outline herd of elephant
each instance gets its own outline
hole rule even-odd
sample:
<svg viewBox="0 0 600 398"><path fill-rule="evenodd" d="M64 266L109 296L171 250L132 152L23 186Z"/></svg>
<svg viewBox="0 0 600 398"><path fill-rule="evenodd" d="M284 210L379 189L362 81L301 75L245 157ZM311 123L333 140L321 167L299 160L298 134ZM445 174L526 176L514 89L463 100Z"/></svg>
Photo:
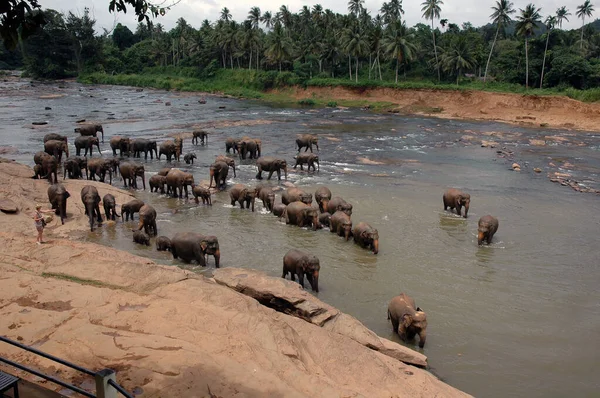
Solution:
<svg viewBox="0 0 600 398"><path fill-rule="evenodd" d="M112 174L120 173L126 187L137 188L137 177L141 177L143 189L146 188L144 164L131 161L121 161L116 157L118 150L120 156L148 157L166 155L168 161L179 161L183 146L183 139L179 137L163 142L159 147L156 141L115 136L111 138L110 144L114 157L106 159L98 158L87 159L88 149L91 157L93 145L100 150L97 132L101 133L104 142L104 132L101 125L85 125L74 130L81 135L74 140L78 156L69 157L67 137L57 134L47 134L44 138L44 150L34 155L34 178L48 178L51 184L48 190L49 200L63 224L66 216L66 203L70 195L62 184L58 184L57 171L64 151L67 157L63 165L63 178L82 178L85 169L87 179L105 181L107 173L112 185ZM281 203L275 204L275 189L263 184L252 187L236 183L229 190L231 205L254 210L255 199L260 199L266 209L289 224L316 230L324 227L348 241L352 237L356 244L377 254L379 250L379 238L377 230L366 222L352 223L352 205L340 197L334 196L326 186L320 186L313 194L318 207L312 207L313 195L295 186L282 192ZM217 237L190 232L179 232L171 238L157 234L155 209L137 198L121 205L121 215L117 214L115 197L108 192L101 198L96 186L86 185L81 189L81 198L92 232L96 223L101 225L100 202L104 206L106 220L115 220L118 216L127 221L138 212L139 224L133 231L133 241L150 246L150 236L157 236L155 240L157 251L170 251L173 256L187 262L195 261L201 266L206 266L209 254L214 257L216 268L220 266L220 250ZM235 159L220 154L209 168L209 187L194 184L193 174L174 168L164 168L149 179L150 191L188 198L188 185L196 202L202 199L203 204L212 205L210 188L225 189L229 168L236 177ZM402 340L412 340L418 333L420 348L425 345L427 321L425 312L416 306L412 298L403 293L390 301L387 313L394 330ZM238 139L228 138L225 144L226 153L238 154L240 159L256 159L257 172L256 179L262 179L262 172L269 172L268 179L276 172L280 181L282 170L287 180L287 163L284 159L262 155L262 142L258 139L243 137ZM288 274L303 287L305 275L313 291L319 292L320 261L315 255L293 248L283 256L283 279ZM306 165L309 171L319 165L319 157L313 153L313 145L319 150L317 136L303 135L297 138L298 153L295 167ZM456 209L457 214L467 217L471 196L456 189L448 189L443 196L444 209ZM480 218L478 225L478 244L490 243L498 228L498 221L494 216L487 215ZM192 144L208 144L208 134L203 131L194 131ZM188 163L194 163L195 154L186 154L183 159ZM81 149L85 150L84 157L79 156Z"/></svg>

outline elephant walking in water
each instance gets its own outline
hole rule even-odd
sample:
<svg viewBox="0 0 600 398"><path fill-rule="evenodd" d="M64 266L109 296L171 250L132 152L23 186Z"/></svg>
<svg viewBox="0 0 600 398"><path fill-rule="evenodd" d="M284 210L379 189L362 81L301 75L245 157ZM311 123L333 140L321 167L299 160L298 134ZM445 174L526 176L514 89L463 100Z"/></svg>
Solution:
<svg viewBox="0 0 600 398"><path fill-rule="evenodd" d="M352 222L350 218L347 214L342 211L336 211L331 217L329 221L330 223L330 232L335 233L339 236L343 236L347 242L352 234Z"/></svg>
<svg viewBox="0 0 600 398"><path fill-rule="evenodd" d="M141 177L144 191L146 187L145 178L145 169L143 164L136 162L124 162L119 164L119 170L126 188L128 186L136 189L138 188L137 183L137 177Z"/></svg>
<svg viewBox="0 0 600 398"><path fill-rule="evenodd" d="M498 220L495 216L487 215L480 218L478 222L478 245L481 245L485 240L489 246L491 242L492 238L497 231L499 224Z"/></svg>
<svg viewBox="0 0 600 398"><path fill-rule="evenodd" d="M283 271L282 278L285 278L289 272L292 281L294 281L296 275L298 278L298 282L304 289L304 276L306 276L313 291L319 292L318 284L320 267L319 259L314 255L295 249L291 249L284 255L283 262Z"/></svg>
<svg viewBox="0 0 600 398"><path fill-rule="evenodd" d="M355 243L364 248L367 248L373 251L374 254L377 254L379 249L379 238L377 229L373 228L368 223L360 222L353 228L352 233Z"/></svg>
<svg viewBox="0 0 600 398"><path fill-rule="evenodd" d="M124 152L128 156L130 156L131 144L131 139L127 137L112 136L109 142L111 148L113 152L113 156L117 156L117 150L119 150L119 156L123 157Z"/></svg>
<svg viewBox="0 0 600 398"><path fill-rule="evenodd" d="M97 132L100 132L102 136L102 142L104 142L104 133L103 128L101 124L88 124L90 125L85 125L78 127L74 129L74 132L77 133L81 134L81 136L92 136L97 138Z"/></svg>
<svg viewBox="0 0 600 398"><path fill-rule="evenodd" d="M447 190L443 195L444 211L449 207L451 210L456 208L457 215L461 215L461 210L464 205L465 210L464 214L464 218L467 218L467 214L469 210L470 202L470 195L459 190L454 188Z"/></svg>
<svg viewBox="0 0 600 398"><path fill-rule="evenodd" d="M327 212L328 204L332 197L332 193L331 192L327 187L323 186L320 187L316 189L314 196L315 200L319 206L319 208L322 213Z"/></svg>
<svg viewBox="0 0 600 398"><path fill-rule="evenodd" d="M403 292L390 301L388 308L388 319L392 321L393 331L404 341L412 341L417 333L419 336L419 347L423 348L426 341L426 333L427 323L426 314L418 307L416 307L414 299Z"/></svg>
<svg viewBox="0 0 600 398"><path fill-rule="evenodd" d="M143 227L145 233L150 236L157 236L157 226L156 221L157 213L155 209L150 205L144 204L139 211L139 223L137 231L140 231Z"/></svg>
<svg viewBox="0 0 600 398"><path fill-rule="evenodd" d="M113 194L106 194L102 199L103 206L105 211L105 219L108 220L116 221L116 217L120 217L116 212L116 200Z"/></svg>
<svg viewBox="0 0 600 398"><path fill-rule="evenodd" d="M283 170L285 174L285 178L287 181L287 163L284 159L272 157L261 157L256 161L257 169L256 179L262 179L262 171L269 172L267 179L271 179L274 172L277 172L278 180L281 180L281 170Z"/></svg>
<svg viewBox="0 0 600 398"><path fill-rule="evenodd" d="M206 141L206 146L208 143L208 134L206 131L202 130L196 130L198 131L193 131L193 135L192 142L193 146L198 144L198 139L200 139L200 143L204 146Z"/></svg>
<svg viewBox="0 0 600 398"><path fill-rule="evenodd" d="M312 154L303 153L299 154L295 157L296 163L294 166L295 170L299 164L302 171L305 163L307 166L307 170L309 173L312 166L313 172L320 170L319 159L318 155L311 153ZM315 163L317 164L317 168L315 167Z"/></svg>
<svg viewBox="0 0 600 398"><path fill-rule="evenodd" d="M215 260L215 267L219 269L220 259L220 252L218 240L215 236L205 236L197 233L189 232L181 232L174 235L170 240L170 244L169 248L172 254L174 259L180 258L186 262L190 262L194 260L201 266L206 267L205 255L213 255Z"/></svg>
<svg viewBox="0 0 600 398"><path fill-rule="evenodd" d="M231 188L230 192L231 205L234 206L237 201L242 209L244 209L244 203L246 203L246 207L247 209L251 207L252 212L254 212L254 207L256 196L256 189L248 187L242 184L236 184Z"/></svg>
<svg viewBox="0 0 600 398"><path fill-rule="evenodd" d="M306 192L298 188L292 187L294 188L290 188L283 192L282 197L282 203L286 205L294 202L299 201L308 205L312 205L312 194Z"/></svg>
<svg viewBox="0 0 600 398"><path fill-rule="evenodd" d="M93 233L94 229L94 219L97 219L98 226L102 224L102 218L100 213L100 209L99 205L100 201L100 197L97 190L93 185L87 185L82 188L81 193L81 199L84 206L86 215L89 217L90 228Z"/></svg>
<svg viewBox="0 0 600 398"><path fill-rule="evenodd" d="M214 179L215 187L220 190L225 188L226 184L227 174L228 176L229 165L222 161L217 161L210 166L210 171L209 188L212 187L213 181Z"/></svg>
<svg viewBox="0 0 600 398"><path fill-rule="evenodd" d="M306 135L301 135L296 139L296 143L298 147L298 152L300 152L303 147L306 147L305 152L307 152L309 148L310 149L312 154L313 150L312 147L313 143L315 145L317 150L319 150L318 143L318 137L314 135L308 134L304 134Z"/></svg>
<svg viewBox="0 0 600 398"><path fill-rule="evenodd" d="M93 154L93 147L96 146L100 156L101 152L98 139L97 137L85 136L81 136L74 139L74 143L76 150L76 155L79 156L81 155L81 149L85 149L84 156L87 156L89 150L90 156L94 155Z"/></svg>
<svg viewBox="0 0 600 398"><path fill-rule="evenodd" d="M300 227L308 226L312 226L313 230L317 229L319 224L318 219L318 213L317 209L304 203L300 202L294 202L287 205L285 212L286 224L296 225Z"/></svg>

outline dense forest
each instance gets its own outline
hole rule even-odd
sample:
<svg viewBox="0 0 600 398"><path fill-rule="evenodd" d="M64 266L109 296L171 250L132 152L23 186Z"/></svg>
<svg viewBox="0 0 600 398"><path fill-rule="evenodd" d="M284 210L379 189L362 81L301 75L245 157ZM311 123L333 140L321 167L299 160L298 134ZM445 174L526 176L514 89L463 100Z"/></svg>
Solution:
<svg viewBox="0 0 600 398"><path fill-rule="evenodd" d="M423 22L409 28L403 20L402 0L388 0L374 16L363 5L363 0L349 0L347 14L335 13L316 4L311 8L305 6L296 14L283 5L274 13L253 6L246 16L232 16L227 8L223 8L218 21L203 20L197 28L181 17L173 29L167 32L160 23L139 23L135 32L120 24L98 36L94 20L87 9L82 15L65 14L49 9L43 10L46 23L10 52L5 45L0 46L0 69L23 67L30 76L41 78L62 78L98 72L114 75L153 71L180 72L189 77L210 78L221 69L242 69L267 73L283 74L295 82L316 78L342 78L357 81L424 81L460 84L472 80L514 83L530 87L549 87L585 89L600 86L600 19L588 24L594 12L593 5L587 0L576 9L541 10L533 4L517 10L509 0L499 0L490 7L490 23L479 28L465 22L460 26L444 18L443 1L427 0L422 5ZM573 18L581 19L581 30L562 30L562 23Z"/></svg>

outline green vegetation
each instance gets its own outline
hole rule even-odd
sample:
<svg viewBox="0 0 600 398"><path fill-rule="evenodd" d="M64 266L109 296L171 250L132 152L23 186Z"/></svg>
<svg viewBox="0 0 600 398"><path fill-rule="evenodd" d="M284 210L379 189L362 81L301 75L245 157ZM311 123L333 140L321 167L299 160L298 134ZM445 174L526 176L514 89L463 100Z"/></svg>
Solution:
<svg viewBox="0 0 600 398"><path fill-rule="evenodd" d="M100 281L88 279L83 279L73 276L64 274L56 273L42 273L41 277L49 278L53 278L72 282L84 285L89 285L97 287L105 287L105 288L122 290L125 288L118 286L114 285L105 283Z"/></svg>
<svg viewBox="0 0 600 398"><path fill-rule="evenodd" d="M349 0L347 14L333 13L317 4L311 8L304 5L297 14L282 5L275 14L252 6L244 22L236 22L227 8L223 8L220 18L213 22L204 19L196 29L181 17L172 30L166 31L162 25L139 23L135 32L120 24L99 36L94 34L95 22L86 8L82 16L44 10L45 23L12 51L7 41L0 48L0 67L24 67L29 76L37 78L58 78L79 76L81 82L129 85L173 90L217 92L239 97L268 99L299 104L283 95L282 90L287 87L344 87L360 91L369 88L387 88L429 90L479 90L537 95L563 95L583 101L599 101L600 95L600 21L584 24L595 13L592 4L587 0L573 12L582 20L582 29L566 31L561 26L572 14L564 7L548 12L530 4L518 11L509 0L495 0L488 25L477 28L466 22L460 26L443 18L444 4L439 0L426 0L422 5L422 16L427 22L408 27L403 20L402 0L388 0L374 17L365 9L363 0ZM304 105L325 106L335 98L301 100Z"/></svg>

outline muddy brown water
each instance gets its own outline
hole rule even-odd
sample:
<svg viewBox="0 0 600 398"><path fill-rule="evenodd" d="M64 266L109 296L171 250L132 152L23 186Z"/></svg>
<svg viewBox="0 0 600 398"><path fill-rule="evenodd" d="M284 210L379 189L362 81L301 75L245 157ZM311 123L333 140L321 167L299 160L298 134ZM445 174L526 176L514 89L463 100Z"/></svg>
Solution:
<svg viewBox="0 0 600 398"><path fill-rule="evenodd" d="M0 136L6 156L30 164L46 132L59 132L74 138L73 127L77 119L102 122L106 128L102 156L112 156L108 142L113 134L164 139L167 134L193 130L193 126L211 126L208 146L193 146L188 138L184 143L184 153L195 152L198 158L194 166L176 165L193 173L197 181L208 178L208 166L216 155L224 153L224 138L248 135L263 139L263 154L282 156L292 163L296 133L319 133L321 165L319 174L290 170L288 180L311 192L322 183L354 205L353 221L368 221L380 231L380 253L376 256L324 230L315 232L285 225L258 205L255 213L230 206L226 191L214 195L212 207L137 190L136 196L157 208L159 234L169 236L178 231L196 231L219 236L223 266L254 268L280 277L283 255L291 248L307 249L321 258L320 299L356 317L380 335L398 341L385 317L388 300L401 292L408 292L428 314L428 339L424 350L433 372L449 384L477 396L496 397L516 396L539 397L596 396L600 390L600 300L599 197L551 183L545 174L556 171L570 173L584 185L599 189L600 137L595 133L550 131L489 123L454 121L396 115L378 115L357 110L327 109L318 110L269 107L260 103L208 96L206 105L198 104L199 95L120 87L83 86L73 83L43 85L23 80L0 83ZM132 244L129 225L107 223L97 232L73 237L100 243L170 264L210 274L214 264L211 257L208 269L173 261L169 254ZM472 201L468 220L442 210L442 192L448 187L459 187L471 193ZM496 215L501 223L492 245L478 248L476 241L477 219L486 214ZM243 161L236 177L227 183L255 184L253 161ZM164 160L146 162L147 178L168 163ZM495 151L503 147L514 152L514 160L498 158ZM498 141L497 149L479 147L480 139ZM546 139L547 146L530 146L529 139ZM521 163L522 173L510 171L513 160ZM31 126L31 122L48 121L46 126ZM543 174L532 173L533 167L543 168ZM560 136L565 140L547 140L548 136ZM112 184L122 186L119 177Z"/></svg>

